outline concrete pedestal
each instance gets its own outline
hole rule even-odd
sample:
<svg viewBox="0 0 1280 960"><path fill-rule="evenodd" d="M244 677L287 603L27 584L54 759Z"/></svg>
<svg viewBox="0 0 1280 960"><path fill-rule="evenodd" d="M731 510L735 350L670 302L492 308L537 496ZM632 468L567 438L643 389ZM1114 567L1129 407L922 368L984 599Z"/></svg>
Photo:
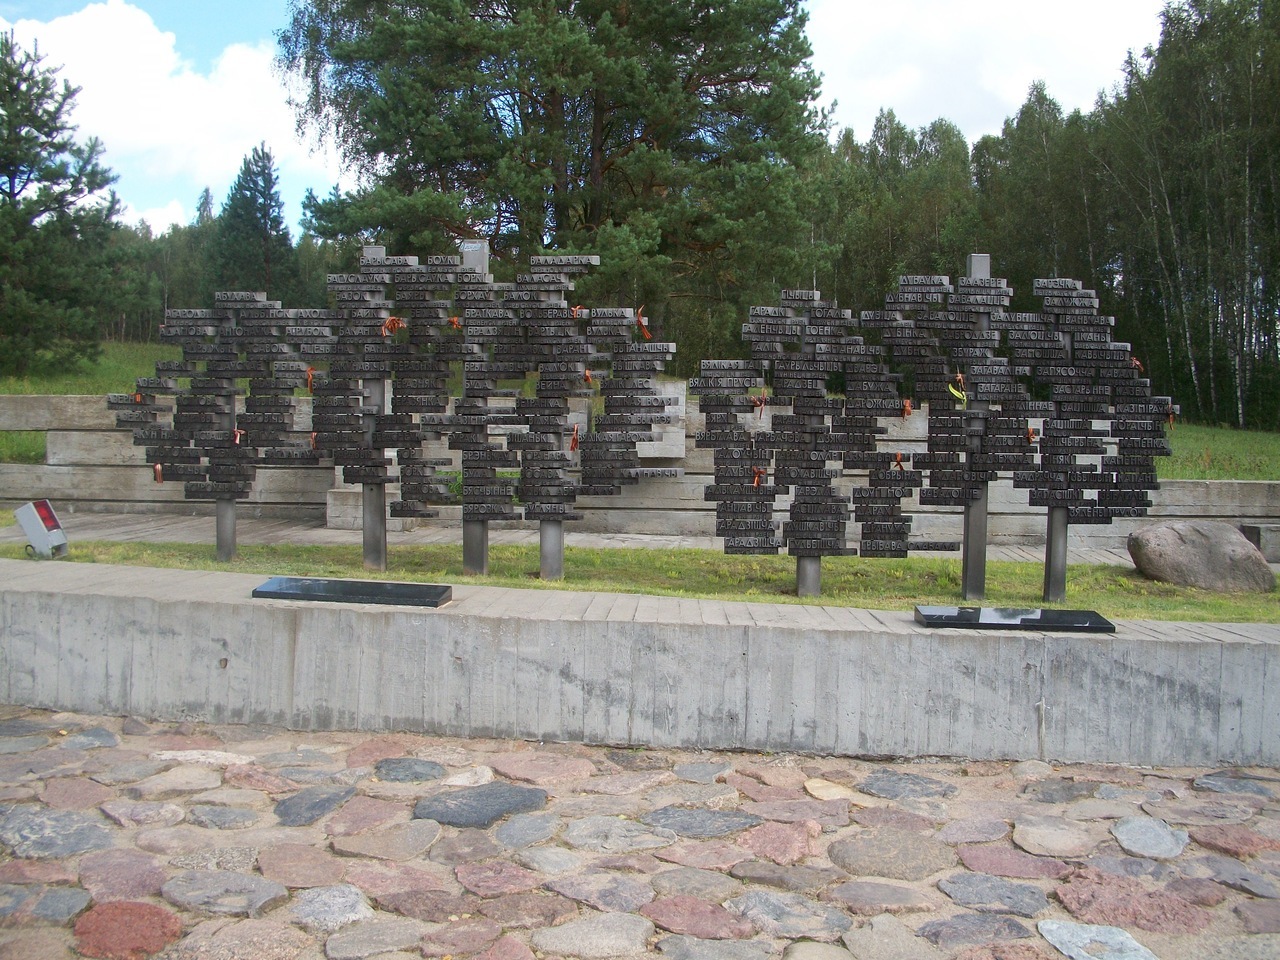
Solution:
<svg viewBox="0 0 1280 960"><path fill-rule="evenodd" d="M216 533L216 557L219 562L228 562L234 559L237 551L236 542L236 502L234 498L221 498L216 501L215 513Z"/></svg>
<svg viewBox="0 0 1280 960"><path fill-rule="evenodd" d="M796 579L798 596L805 597L821 595L821 557L796 557Z"/></svg>

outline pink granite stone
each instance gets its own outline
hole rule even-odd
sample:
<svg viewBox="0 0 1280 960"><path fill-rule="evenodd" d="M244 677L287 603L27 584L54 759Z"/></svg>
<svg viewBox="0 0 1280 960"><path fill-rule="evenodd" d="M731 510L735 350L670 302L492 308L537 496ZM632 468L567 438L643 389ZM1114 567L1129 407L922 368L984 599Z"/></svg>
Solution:
<svg viewBox="0 0 1280 960"><path fill-rule="evenodd" d="M752 801L771 801L802 800L808 798L803 790L787 786L772 786L761 782L754 778L735 773L725 774L724 782Z"/></svg>
<svg viewBox="0 0 1280 960"><path fill-rule="evenodd" d="M1073 872L1067 883L1056 888L1053 893L1072 915L1084 923L1142 929L1160 933L1181 934L1197 933L1209 925L1212 918L1208 912L1167 891L1150 891L1139 881L1133 878L1110 875L1092 868L1080 868Z"/></svg>
<svg viewBox="0 0 1280 960"><path fill-rule="evenodd" d="M85 854L81 859L79 867L79 882L97 903L157 897L168 875L163 865L156 859L138 851L125 849L108 849Z"/></svg>
<svg viewBox="0 0 1280 960"><path fill-rule="evenodd" d="M707 940L742 939L753 937L756 929L750 922L730 912L720 905L690 896L679 895L658 899L639 908L639 913L651 920L657 926L673 933Z"/></svg>
<svg viewBox="0 0 1280 960"><path fill-rule="evenodd" d="M584 758L562 756L531 751L517 752L492 756L489 764L495 772L509 779L541 786L565 783L584 779L592 776L596 771L594 764Z"/></svg>
<svg viewBox="0 0 1280 960"><path fill-rule="evenodd" d="M1194 826L1188 829L1192 840L1204 847L1240 859L1251 857L1266 851L1280 850L1280 842L1267 837L1241 824L1226 824L1209 826Z"/></svg>
<svg viewBox="0 0 1280 960"><path fill-rule="evenodd" d="M924 833L932 833L935 828L933 821L914 813L891 807L873 807L862 809L857 809L852 812L852 820L865 827L887 827Z"/></svg>
<svg viewBox="0 0 1280 960"><path fill-rule="evenodd" d="M134 902L113 902L95 906L80 917L75 924L76 949L84 956L106 960L145 960L180 938L182 931L182 920L173 912L151 904Z"/></svg>
<svg viewBox="0 0 1280 960"><path fill-rule="evenodd" d="M587 779L578 786L582 792L615 796L627 795L642 792L672 782L677 778L669 770L656 770L614 774Z"/></svg>
<svg viewBox="0 0 1280 960"><path fill-rule="evenodd" d="M814 853L813 842L821 833L821 826L812 820L796 823L767 822L743 832L737 839L737 843L752 852L755 856L785 865L797 863Z"/></svg>
<svg viewBox="0 0 1280 960"><path fill-rule="evenodd" d="M1249 901L1241 903L1236 906L1235 911L1242 921L1247 932L1251 934L1280 934L1280 901L1272 900L1265 901Z"/></svg>
<svg viewBox="0 0 1280 960"><path fill-rule="evenodd" d="M342 881L346 865L345 861L308 845L292 843L280 843L262 850L258 853L258 867L264 877L290 888L306 888L332 885Z"/></svg>
<svg viewBox="0 0 1280 960"><path fill-rule="evenodd" d="M737 769L737 773L750 777L766 785L801 790L807 777L803 769L797 766L786 766L766 763L741 765Z"/></svg>
<svg viewBox="0 0 1280 960"><path fill-rule="evenodd" d="M482 897L493 897L535 889L542 883L542 876L506 861L494 860L480 863L461 863L454 869L457 879L465 889Z"/></svg>
<svg viewBox="0 0 1280 960"><path fill-rule="evenodd" d="M746 802L741 805L742 812L762 817L767 820L782 822L796 822L811 820L823 826L843 827L849 824L849 801L844 799L826 800L803 799L793 800L754 802Z"/></svg>
<svg viewBox="0 0 1280 960"><path fill-rule="evenodd" d="M535 955L531 949L515 937L508 934L499 938L485 950L478 954L474 955L474 960L535 960Z"/></svg>
<svg viewBox="0 0 1280 960"><path fill-rule="evenodd" d="M411 812L409 805L380 800L361 795L357 795L350 800L333 816L325 822L324 827L327 835L334 837L350 836L396 820L408 820Z"/></svg>
<svg viewBox="0 0 1280 960"><path fill-rule="evenodd" d="M659 859L685 866L711 870L727 870L736 864L752 858L750 853L735 844L723 841L703 841L687 840L656 850L654 855Z"/></svg>
<svg viewBox="0 0 1280 960"><path fill-rule="evenodd" d="M264 793L275 795L293 793L299 789L299 785L266 769L256 765L231 765L224 770L223 783L227 786L260 791Z"/></svg>
<svg viewBox="0 0 1280 960"><path fill-rule="evenodd" d="M399 863L381 862L371 862L355 860L348 863L345 874L345 881L357 886L368 896L377 897L407 890L442 891L450 888L448 879L422 868Z"/></svg>
<svg viewBox="0 0 1280 960"><path fill-rule="evenodd" d="M76 883L78 875L74 868L61 861L14 860L0 863L0 883L63 885Z"/></svg>
<svg viewBox="0 0 1280 960"><path fill-rule="evenodd" d="M425 934L421 942L422 955L429 958L438 957L459 957L472 955L491 945L503 932L501 926L486 918L469 918L450 922Z"/></svg>
<svg viewBox="0 0 1280 960"><path fill-rule="evenodd" d="M988 845L960 845L956 850L964 865L974 872L985 873L1007 878L1028 879L1059 879L1066 876L1071 869L1065 862L1052 858L1034 856L1002 844Z"/></svg>
<svg viewBox="0 0 1280 960"><path fill-rule="evenodd" d="M112 788L87 779L76 777L67 777L48 781L39 798L50 808L65 810L84 810L96 807L113 797L115 792Z"/></svg>
<svg viewBox="0 0 1280 960"><path fill-rule="evenodd" d="M371 738L351 749L347 754L346 763L348 768L372 766L380 760L410 755L412 750L423 745L422 738L398 735L390 735Z"/></svg>

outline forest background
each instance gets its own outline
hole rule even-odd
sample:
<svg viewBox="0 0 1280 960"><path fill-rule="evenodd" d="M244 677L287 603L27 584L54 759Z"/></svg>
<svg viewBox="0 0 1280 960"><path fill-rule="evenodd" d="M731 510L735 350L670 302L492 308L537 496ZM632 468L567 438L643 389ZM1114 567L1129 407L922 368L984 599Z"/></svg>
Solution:
<svg viewBox="0 0 1280 960"><path fill-rule="evenodd" d="M780 288L816 288L853 311L877 308L902 273L963 275L966 254L983 251L1015 290L1013 309L1034 311L1033 278L1072 276L1094 290L1159 391L1174 394L1189 420L1280 430L1280 0L1176 0L1165 7L1159 44L1125 63L1124 80L1089 110L1066 113L1040 84L999 133L970 144L946 118L910 130L885 108L865 142L833 128L820 109L803 12L794 0L671 3L666 0L297 0L279 35L279 67L304 91L297 104L300 127L337 145L360 186L309 197L299 237L286 227L269 144L253 150L221 205L206 189L193 222L158 233L120 222L101 145L78 138L72 120L75 90L57 80L55 65L5 39L0 52L0 373L35 373L90 357L102 339L154 341L166 308L210 306L215 289L260 289L291 307L326 306L325 274L353 267L362 243L383 243L391 253L449 253L460 239L487 238L497 279L511 279L529 255L546 251L599 253L604 264L574 292L581 302L644 307L657 331L680 347L674 372L690 374L700 358L742 355L738 332L750 305L776 303Z"/></svg>

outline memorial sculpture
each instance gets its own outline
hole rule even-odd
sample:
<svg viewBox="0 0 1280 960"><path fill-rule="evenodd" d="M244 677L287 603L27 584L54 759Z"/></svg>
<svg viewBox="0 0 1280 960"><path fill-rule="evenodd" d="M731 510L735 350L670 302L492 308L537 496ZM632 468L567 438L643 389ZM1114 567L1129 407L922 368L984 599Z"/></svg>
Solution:
<svg viewBox="0 0 1280 960"><path fill-rule="evenodd" d="M705 495L716 502L716 530L728 553L777 553L784 545L797 560L797 592L806 596L821 592L817 557L859 552L845 540L850 504L860 528L861 556L905 556L908 550L954 549L957 544L909 540L910 515L903 515L901 501L915 495L922 504L964 507L962 591L967 600L984 596L988 485L1004 475L1018 488L1028 488L1030 505L1048 507L1044 600L1065 600L1066 540L1070 523L1109 523L1116 516L1144 516L1157 483L1152 458L1169 452L1163 431L1179 411L1169 397L1154 397L1129 344L1111 342L1112 318L1098 316L1096 295L1071 279L1036 280L1034 293L1045 301L1041 314L1009 313L1012 291L1003 279L990 277L989 258L975 254L954 287L946 276L904 276L881 310L863 311L857 324L814 291L784 291L780 307L753 307L742 332L751 360L705 360L690 390L700 394L707 429L697 436L699 446L714 448L715 476ZM927 451L911 454L879 448L880 417L920 415L916 403L928 409ZM794 486L789 520L777 537L776 500ZM845 470L866 471L866 485L855 482L841 494ZM763 425L764 411L790 405L792 412ZM899 386L907 377L914 396L902 396ZM842 377L842 393L831 388Z"/></svg>
<svg viewBox="0 0 1280 960"><path fill-rule="evenodd" d="M579 255L536 256L514 283L499 283L458 256L388 256L381 247L365 247L358 272L328 276L331 309L286 310L262 293L218 292L213 309L167 311L161 339L182 346L183 360L159 362L156 377L139 379L135 393L107 397L119 425L132 427L160 481L182 477L186 499L216 501L219 560L234 556L234 501L250 496L256 465L314 465L328 459L341 468L344 482L362 485L364 565L386 569L386 485L399 482L400 496L388 507L392 517L433 517L439 505L456 501L438 470L454 466L454 456L429 456L423 445L444 442L461 460L465 569L487 573L487 523L517 518L517 500L525 519L540 522L541 576L557 579L563 571L563 521L582 517L572 509L578 494L609 495L650 475L678 476L681 468L641 468L636 445L656 438L652 428L671 419L655 379L675 345L654 342L641 312L630 309L571 306L572 278L599 264L599 257ZM294 431L295 394L303 389L313 397L310 435ZM603 395L603 413L592 420L589 409L572 424L571 399L588 400ZM448 378L461 365L462 392L451 400ZM161 420L171 410L157 398L165 394L177 398L171 426ZM237 379L249 378L249 392L239 413ZM534 397L523 395L521 383L534 376ZM498 473L519 469L518 482Z"/></svg>

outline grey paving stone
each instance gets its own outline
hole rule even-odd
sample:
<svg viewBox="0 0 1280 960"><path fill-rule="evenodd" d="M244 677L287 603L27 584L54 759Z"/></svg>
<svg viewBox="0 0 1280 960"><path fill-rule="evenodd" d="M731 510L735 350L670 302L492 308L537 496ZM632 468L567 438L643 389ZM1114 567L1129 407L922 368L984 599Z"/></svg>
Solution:
<svg viewBox="0 0 1280 960"><path fill-rule="evenodd" d="M22 754L45 747L51 742L48 736L34 735L11 737L0 737L0 755Z"/></svg>
<svg viewBox="0 0 1280 960"><path fill-rule="evenodd" d="M411 783L432 781L444 777L447 772L444 766L436 762L410 757L380 759L374 766L374 775L383 781L399 783Z"/></svg>
<svg viewBox="0 0 1280 960"><path fill-rule="evenodd" d="M552 878L543 884L545 888L602 911L629 913L654 900L655 894L652 886L646 881L633 876L605 871L589 871L579 874Z"/></svg>
<svg viewBox="0 0 1280 960"><path fill-rule="evenodd" d="M90 905L91 899L89 893L82 889L76 888L49 887L44 889L31 906L32 915L47 922L59 925L67 924Z"/></svg>
<svg viewBox="0 0 1280 960"><path fill-rule="evenodd" d="M1043 891L1038 887L1028 884L1021 884L990 875L971 873L959 873L938 882L939 888L957 903L980 912L997 913L1010 913L1029 918L1047 909L1049 904Z"/></svg>
<svg viewBox="0 0 1280 960"><path fill-rule="evenodd" d="M287 913L291 920L314 933L332 933L353 923L374 918L375 913L361 890L349 883L298 890L288 908Z"/></svg>
<svg viewBox="0 0 1280 960"><path fill-rule="evenodd" d="M1030 938L1034 935L1026 926L1008 916L991 914L964 914L952 918L930 921L920 926L916 932L942 950L954 950L963 946L982 944L998 941Z"/></svg>
<svg viewBox="0 0 1280 960"><path fill-rule="evenodd" d="M251 846L229 846L170 857L169 861L171 865L180 869L207 871L230 871L249 874L253 872L257 862L258 848Z"/></svg>
<svg viewBox="0 0 1280 960"><path fill-rule="evenodd" d="M1029 783L1022 788L1020 794L1023 798L1042 803L1064 804L1095 796L1099 786L1096 782L1051 779Z"/></svg>
<svg viewBox="0 0 1280 960"><path fill-rule="evenodd" d="M354 788L334 786L312 786L304 789L293 795L280 800L275 807L275 814L282 826L305 826L317 821L340 807L355 794Z"/></svg>
<svg viewBox="0 0 1280 960"><path fill-rule="evenodd" d="M603 853L624 853L668 846L678 839L676 833L670 829L651 827L629 820L605 816L590 816L569 822L563 833L563 840L575 847Z"/></svg>
<svg viewBox="0 0 1280 960"><path fill-rule="evenodd" d="M197 826L213 829L231 830L247 828L257 823L260 817L259 813L251 809L217 805L194 805L187 808L186 817L188 822Z"/></svg>
<svg viewBox="0 0 1280 960"><path fill-rule="evenodd" d="M708 784L714 783L721 777L732 772L733 768L731 764L720 762L694 762L690 763L679 764L673 767L672 771L679 779L695 783Z"/></svg>
<svg viewBox="0 0 1280 960"><path fill-rule="evenodd" d="M815 892L846 877L844 873L832 868L813 865L782 865L765 861L747 860L730 867L730 875L737 879L795 892Z"/></svg>
<svg viewBox="0 0 1280 960"><path fill-rule="evenodd" d="M723 836L744 830L763 822L763 818L741 812L666 806L641 816L641 821L650 826L669 830L679 836L693 838L706 838Z"/></svg>
<svg viewBox="0 0 1280 960"><path fill-rule="evenodd" d="M840 910L795 893L775 893L766 891L751 890L724 903L728 909L750 921L764 934L785 939L797 939L804 938L827 942L836 940L853 925L851 919Z"/></svg>
<svg viewBox="0 0 1280 960"><path fill-rule="evenodd" d="M650 881L656 893L661 896L690 896L716 903L721 903L743 892L742 883L717 871L688 867L680 867L655 874Z"/></svg>
<svg viewBox="0 0 1280 960"><path fill-rule="evenodd" d="M325 943L325 956L330 960L361 960L394 951L414 949L430 927L426 924L416 920L396 917L376 918L356 923L329 936Z"/></svg>
<svg viewBox="0 0 1280 960"><path fill-rule="evenodd" d="M584 864L584 858L568 850L553 846L524 848L517 851L514 856L517 863L531 870L551 876L572 872L581 869Z"/></svg>
<svg viewBox="0 0 1280 960"><path fill-rule="evenodd" d="M1272 879L1249 868L1240 862L1226 856L1212 855L1197 859L1196 864L1208 870L1213 879L1220 883L1256 897L1267 899L1280 899L1280 886Z"/></svg>
<svg viewBox="0 0 1280 960"><path fill-rule="evenodd" d="M476 787L462 788L419 800L414 809L414 818L430 819L447 826L487 829L499 820L510 815L540 810L546 805L548 793L540 788L518 786L497 781Z"/></svg>
<svg viewBox="0 0 1280 960"><path fill-rule="evenodd" d="M1252 795L1272 799L1276 795L1272 789L1258 780L1227 770L1199 776L1192 783L1196 789L1218 793L1241 794Z"/></svg>
<svg viewBox="0 0 1280 960"><path fill-rule="evenodd" d="M879 768L862 781L857 787L861 791L871 795L894 800L939 797L945 798L953 796L958 792L956 787L938 780L920 775L894 771L888 768Z"/></svg>
<svg viewBox="0 0 1280 960"><path fill-rule="evenodd" d="M180 908L215 914L244 915L256 918L288 900L288 892L284 886L258 876L223 870L186 870L166 882L161 889L162 897Z"/></svg>
<svg viewBox="0 0 1280 960"><path fill-rule="evenodd" d="M497 828L495 835L498 842L509 848L521 848L540 843L553 837L558 832L561 822L558 815L551 813L538 813L534 814L518 814L511 817Z"/></svg>
<svg viewBox="0 0 1280 960"><path fill-rule="evenodd" d="M683 935L671 935L658 941L657 948L663 955L671 960L769 960L777 955L774 948L766 942L745 940L705 940Z"/></svg>
<svg viewBox="0 0 1280 960"><path fill-rule="evenodd" d="M1140 815L1121 818L1112 825L1111 832L1123 850L1133 856L1161 860L1170 860L1180 856L1189 841L1189 834L1185 831L1172 829L1162 820Z"/></svg>
<svg viewBox="0 0 1280 960"><path fill-rule="evenodd" d="M63 859L91 851L109 848L113 845L112 832L103 817L96 812L46 810L34 804L18 804L9 809L0 820L0 840L13 849L14 856L37 859Z"/></svg>
<svg viewBox="0 0 1280 960"><path fill-rule="evenodd" d="M536 950L548 953L574 956L587 960L618 957L629 957L645 952L648 940L656 932L653 923L641 916L621 913L607 913L535 931L531 934L531 943Z"/></svg>
<svg viewBox="0 0 1280 960"><path fill-rule="evenodd" d="M849 930L842 936L842 941L856 960L943 960L944 954L925 940L917 935L897 918L887 914L873 917L861 927Z"/></svg>
<svg viewBox="0 0 1280 960"><path fill-rule="evenodd" d="M933 839L910 831L883 828L876 830L869 830L849 838L837 841L828 847L828 858L837 866L853 876L874 876L903 880L919 880L955 865L956 855L952 847Z"/></svg>
<svg viewBox="0 0 1280 960"><path fill-rule="evenodd" d="M1118 927L1082 924L1053 920L1042 920L1037 925L1038 931L1045 939L1070 960L1158 960L1157 956L1133 939L1131 935Z"/></svg>
<svg viewBox="0 0 1280 960"><path fill-rule="evenodd" d="M111 748L119 745L119 739L115 733L104 727L97 726L70 735L61 741L61 746L66 749L90 750L104 748Z"/></svg>

